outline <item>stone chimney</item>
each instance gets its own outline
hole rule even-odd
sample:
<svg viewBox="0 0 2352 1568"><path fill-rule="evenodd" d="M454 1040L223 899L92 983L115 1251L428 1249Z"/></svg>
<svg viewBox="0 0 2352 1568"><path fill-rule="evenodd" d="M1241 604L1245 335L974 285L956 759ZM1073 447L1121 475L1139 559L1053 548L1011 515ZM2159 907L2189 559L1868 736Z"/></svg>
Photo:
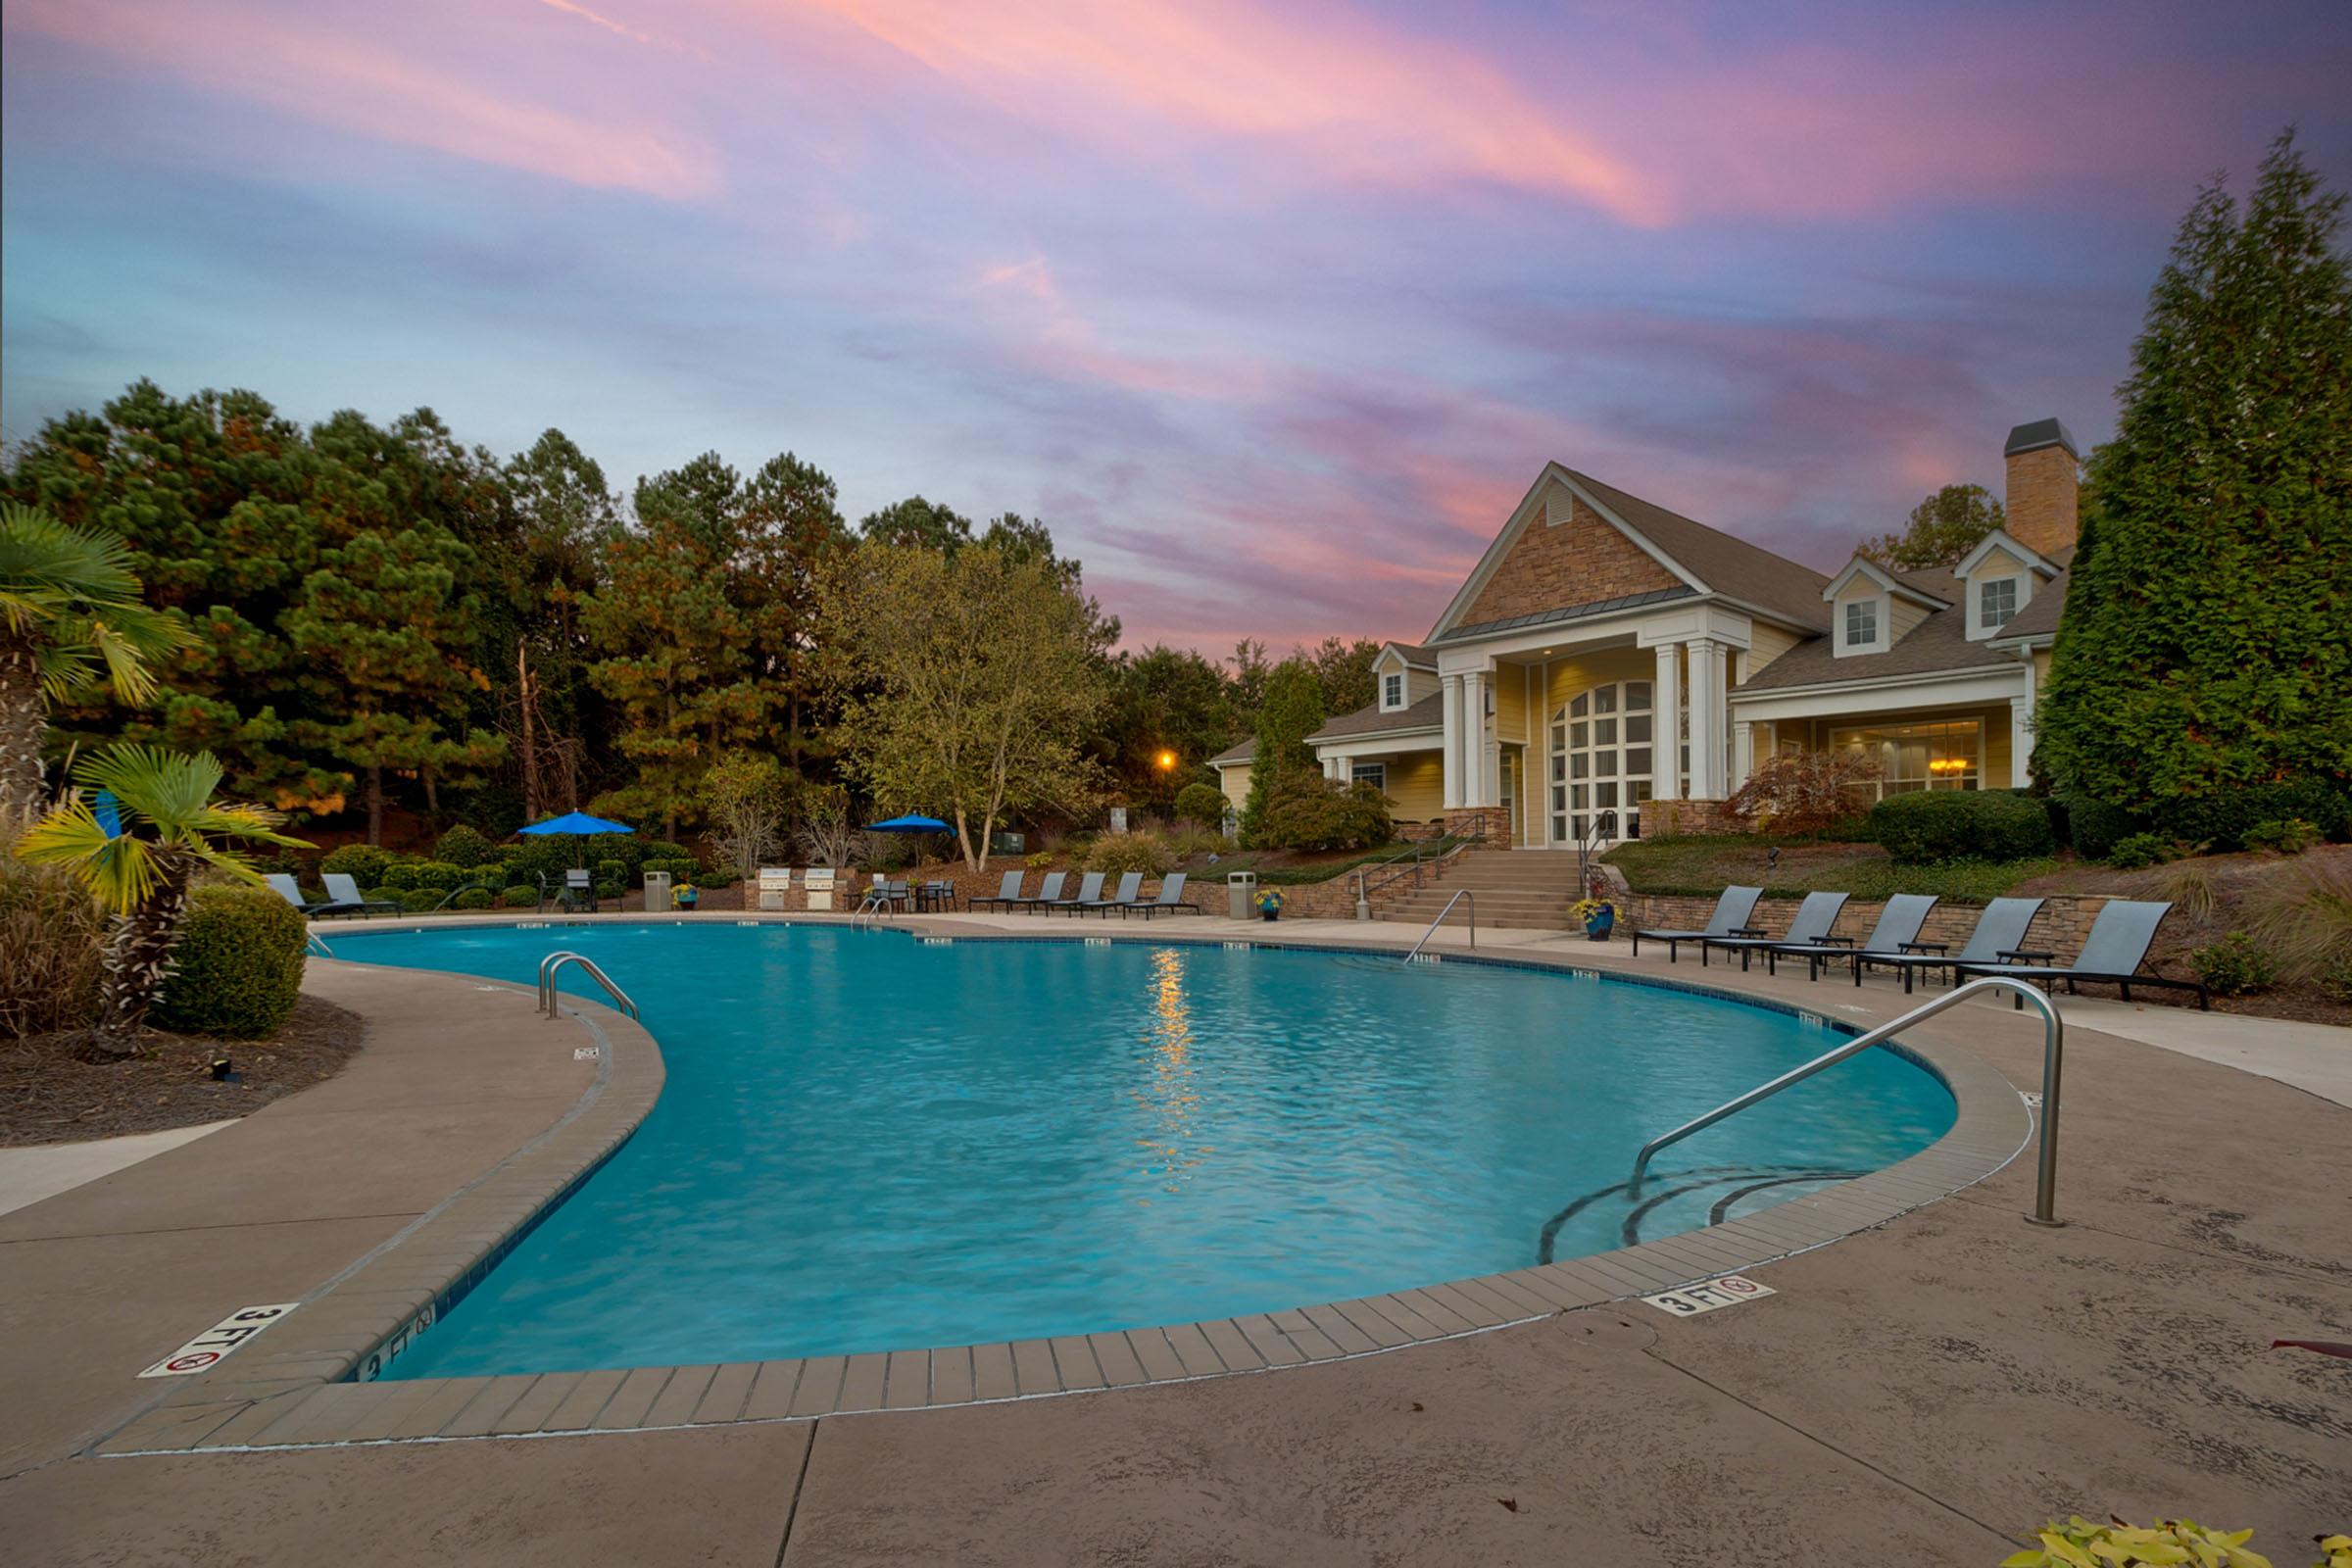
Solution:
<svg viewBox="0 0 2352 1568"><path fill-rule="evenodd" d="M2058 418L2052 417L2014 427L2006 441L2006 532L2021 543L2047 557L2073 549L2078 539L2079 474L2080 451L2075 439Z"/></svg>

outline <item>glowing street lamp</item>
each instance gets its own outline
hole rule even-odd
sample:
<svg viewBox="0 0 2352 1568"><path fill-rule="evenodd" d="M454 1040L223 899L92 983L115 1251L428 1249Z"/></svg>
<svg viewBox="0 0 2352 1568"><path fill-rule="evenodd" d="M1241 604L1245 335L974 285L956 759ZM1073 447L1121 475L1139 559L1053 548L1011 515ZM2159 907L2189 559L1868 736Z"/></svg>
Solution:
<svg viewBox="0 0 2352 1568"><path fill-rule="evenodd" d="M1162 750L1156 755L1155 764L1162 773L1172 772L1178 764L1177 755L1171 750Z"/></svg>

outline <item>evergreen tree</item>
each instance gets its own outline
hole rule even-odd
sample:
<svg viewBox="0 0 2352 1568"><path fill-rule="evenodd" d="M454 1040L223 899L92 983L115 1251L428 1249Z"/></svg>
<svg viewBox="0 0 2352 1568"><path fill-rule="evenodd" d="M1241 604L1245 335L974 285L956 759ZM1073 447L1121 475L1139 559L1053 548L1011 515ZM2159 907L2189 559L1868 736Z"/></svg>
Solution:
<svg viewBox="0 0 2352 1568"><path fill-rule="evenodd" d="M951 554L972 540L971 521L950 509L917 495L867 514L859 523L859 536L868 541L932 549Z"/></svg>
<svg viewBox="0 0 2352 1568"><path fill-rule="evenodd" d="M2352 776L2352 276L2339 246L2345 196L2324 192L2286 134L2273 145L2243 215L2219 181L2197 195L2154 288L2122 399L2118 435L2090 464L2089 522L2079 544L2050 677L2040 709L2036 760L2062 793L2153 819L2255 786L2300 781L2340 790Z"/></svg>
<svg viewBox="0 0 2352 1568"><path fill-rule="evenodd" d="M1263 700L1255 717L1253 754L1250 787L1239 818L1243 844L1253 845L1259 840L1268 802L1290 778L1315 772L1316 760L1305 740L1326 721L1321 683L1313 666L1304 657L1295 656L1267 672Z"/></svg>

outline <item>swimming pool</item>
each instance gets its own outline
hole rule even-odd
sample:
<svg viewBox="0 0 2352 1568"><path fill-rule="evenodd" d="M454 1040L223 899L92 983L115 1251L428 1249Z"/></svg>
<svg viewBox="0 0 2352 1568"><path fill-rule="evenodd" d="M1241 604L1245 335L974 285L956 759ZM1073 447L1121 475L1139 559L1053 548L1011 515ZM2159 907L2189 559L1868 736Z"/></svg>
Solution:
<svg viewBox="0 0 2352 1568"><path fill-rule="evenodd" d="M1916 1153L1952 1125L1955 1104L1939 1079L1897 1054L1872 1051L1670 1151L1639 1205L1618 1190L1641 1142L1829 1048L1825 1025L1773 1009L1662 987L1488 964L1406 965L1391 957L1191 943L960 940L934 946L896 932L809 926L613 922L542 928L466 927L337 936L338 957L530 982L547 952L583 952L632 993L667 1059L667 1086L636 1133L385 1373L410 1378L726 1362L1027 1339L1276 1310L1570 1258L1743 1213Z"/></svg>

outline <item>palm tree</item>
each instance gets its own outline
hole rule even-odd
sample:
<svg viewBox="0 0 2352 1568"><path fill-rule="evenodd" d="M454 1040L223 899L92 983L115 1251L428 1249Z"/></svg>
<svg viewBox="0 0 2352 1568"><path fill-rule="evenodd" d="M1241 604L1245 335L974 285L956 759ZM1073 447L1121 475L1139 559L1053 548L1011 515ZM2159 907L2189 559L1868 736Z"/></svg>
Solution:
<svg viewBox="0 0 2352 1568"><path fill-rule="evenodd" d="M182 623L145 604L125 547L107 535L74 528L43 511L14 503L0 503L0 819L25 821L39 812L43 792L40 750L50 706L104 682L125 703L145 702L156 688L147 664L189 640Z"/></svg>
<svg viewBox="0 0 2352 1568"><path fill-rule="evenodd" d="M75 789L23 835L16 852L24 861L62 863L116 916L104 952L96 1044L103 1054L131 1055L146 1014L162 994L196 871L209 866L250 882L261 879L234 843L262 843L308 849L307 843L273 831L281 814L258 807L219 804L212 799L224 770L210 753L180 754L144 746L116 745L84 758L74 770L76 784L111 797L109 822Z"/></svg>

